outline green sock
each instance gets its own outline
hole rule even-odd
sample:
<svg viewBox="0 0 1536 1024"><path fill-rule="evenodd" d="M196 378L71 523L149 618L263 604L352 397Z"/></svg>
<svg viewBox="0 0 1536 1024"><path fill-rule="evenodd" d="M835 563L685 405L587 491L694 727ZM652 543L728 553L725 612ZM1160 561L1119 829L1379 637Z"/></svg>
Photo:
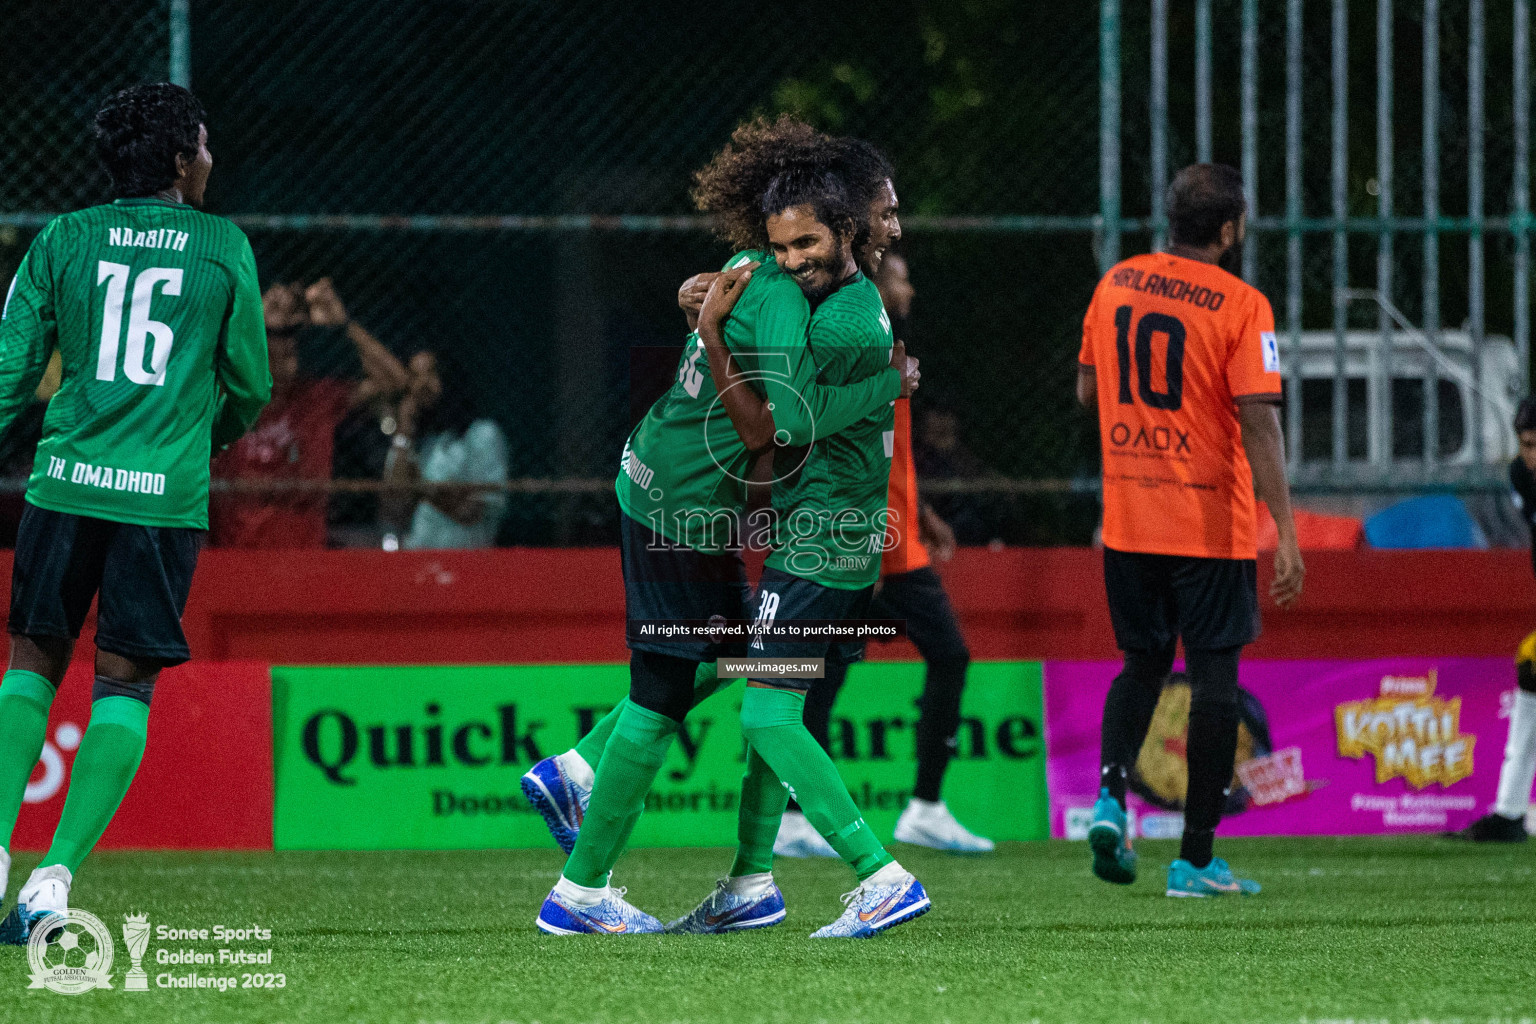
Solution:
<svg viewBox="0 0 1536 1024"><path fill-rule="evenodd" d="M738 817L738 846L736 856L729 873L732 878L772 871L774 842L788 801L788 790L754 748L749 747L746 770L742 784Z"/></svg>
<svg viewBox="0 0 1536 1024"><path fill-rule="evenodd" d="M51 846L39 866L62 864L73 874L104 832L129 788L144 753L150 705L125 696L106 696L94 702L89 723L76 756L64 807Z"/></svg>
<svg viewBox="0 0 1536 1024"><path fill-rule="evenodd" d="M22 804L27 783L39 759L46 736L49 711L56 690L42 675L23 670L8 670L0 681L0 846L9 849L13 830Z"/></svg>
<svg viewBox="0 0 1536 1024"><path fill-rule="evenodd" d="M595 772L600 763L603 752L625 707L630 703L627 696L606 715L596 723L590 731L578 741L574 749ZM732 680L716 678L716 662L701 663L696 673L693 703L695 707Z"/></svg>
<svg viewBox="0 0 1536 1024"><path fill-rule="evenodd" d="M823 750L803 724L804 694L789 690L748 686L744 694L741 717L744 736L778 778L791 786L806 817L862 881L893 860L863 820L828 754Z"/></svg>
<svg viewBox="0 0 1536 1024"><path fill-rule="evenodd" d="M626 701L597 769L590 803L583 820L579 837L562 874L577 885L596 887L604 885L644 807L645 798L681 725L671 719Z"/></svg>
<svg viewBox="0 0 1536 1024"><path fill-rule="evenodd" d="M696 707L719 690L733 682L731 678L718 678L718 663L713 661L700 664L695 676L694 686L693 707Z"/></svg>
<svg viewBox="0 0 1536 1024"><path fill-rule="evenodd" d="M627 697L622 700L606 715L596 723L590 731L577 742L574 749L595 772L600 764L603 752L625 707L629 705Z"/></svg>

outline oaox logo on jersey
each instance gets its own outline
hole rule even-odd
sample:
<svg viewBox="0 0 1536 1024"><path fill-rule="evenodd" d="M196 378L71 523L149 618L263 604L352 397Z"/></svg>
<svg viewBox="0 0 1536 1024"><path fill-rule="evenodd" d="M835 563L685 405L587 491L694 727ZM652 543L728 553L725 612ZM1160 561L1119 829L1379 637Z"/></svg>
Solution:
<svg viewBox="0 0 1536 1024"><path fill-rule="evenodd" d="M1156 426L1150 429L1143 425L1134 428L1123 422L1117 422L1110 428L1110 443L1118 448L1143 449L1176 454L1192 453L1188 431L1162 426Z"/></svg>

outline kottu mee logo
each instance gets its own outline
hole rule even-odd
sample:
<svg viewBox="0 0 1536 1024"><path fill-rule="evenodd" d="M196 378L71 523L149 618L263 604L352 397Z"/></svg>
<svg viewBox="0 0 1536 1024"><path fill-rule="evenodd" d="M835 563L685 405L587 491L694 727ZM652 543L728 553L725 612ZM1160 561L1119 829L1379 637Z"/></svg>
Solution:
<svg viewBox="0 0 1536 1024"><path fill-rule="evenodd" d="M1460 733L1461 697L1443 699L1434 695L1437 679L1433 668L1426 676L1383 676L1379 697L1337 704L1335 711L1338 752L1341 757L1362 758L1369 753L1375 760L1375 779L1378 784L1400 777L1417 790L1436 782L1446 787L1473 774L1474 735Z"/></svg>
<svg viewBox="0 0 1536 1024"><path fill-rule="evenodd" d="M110 989L112 968L115 951L111 933L101 920L87 912L72 908L65 912L50 914L33 923L27 946L28 963L31 970L29 988L44 988L60 994L76 995L99 988Z"/></svg>

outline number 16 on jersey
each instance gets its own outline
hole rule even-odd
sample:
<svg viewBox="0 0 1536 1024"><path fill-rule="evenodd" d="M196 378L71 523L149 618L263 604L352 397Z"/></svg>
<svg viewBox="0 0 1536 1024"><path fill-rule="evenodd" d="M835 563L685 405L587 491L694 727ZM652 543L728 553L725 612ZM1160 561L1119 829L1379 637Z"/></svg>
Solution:
<svg viewBox="0 0 1536 1024"><path fill-rule="evenodd" d="M174 341L173 331L168 324L150 319L151 307L157 287L167 296L180 296L182 288L183 269L156 267L142 270L134 280L126 341L122 346L123 371L128 380L139 385L164 386L166 367ZM123 264L99 261L97 285L107 285L96 374L98 380L113 381L116 377L122 333L123 309L131 268ZM149 363L146 369L146 349Z"/></svg>

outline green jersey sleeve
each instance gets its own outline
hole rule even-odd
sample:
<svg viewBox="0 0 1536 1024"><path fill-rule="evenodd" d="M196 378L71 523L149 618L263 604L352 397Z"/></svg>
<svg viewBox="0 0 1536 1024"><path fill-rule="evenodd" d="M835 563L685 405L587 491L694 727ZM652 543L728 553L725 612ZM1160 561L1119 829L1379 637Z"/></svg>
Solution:
<svg viewBox="0 0 1536 1024"><path fill-rule="evenodd" d="M893 367L845 385L820 384L821 370L809 341L814 329L808 307L793 280L782 275L764 298L756 316L754 336L740 347L754 350L757 358L757 376L769 404L780 444L799 447L842 430L894 400L900 393L900 375Z"/></svg>
<svg viewBox="0 0 1536 1024"><path fill-rule="evenodd" d="M48 247L53 232L51 223L35 239L12 281L0 319L0 437L8 431L18 413L30 400L40 380L57 337L57 324L51 278Z"/></svg>
<svg viewBox="0 0 1536 1024"><path fill-rule="evenodd" d="M215 370L221 393L221 404L213 426L213 447L221 450L248 431L271 396L271 382L263 310L254 255L248 240L242 237L242 247L235 266L232 299L221 329L217 348Z"/></svg>

